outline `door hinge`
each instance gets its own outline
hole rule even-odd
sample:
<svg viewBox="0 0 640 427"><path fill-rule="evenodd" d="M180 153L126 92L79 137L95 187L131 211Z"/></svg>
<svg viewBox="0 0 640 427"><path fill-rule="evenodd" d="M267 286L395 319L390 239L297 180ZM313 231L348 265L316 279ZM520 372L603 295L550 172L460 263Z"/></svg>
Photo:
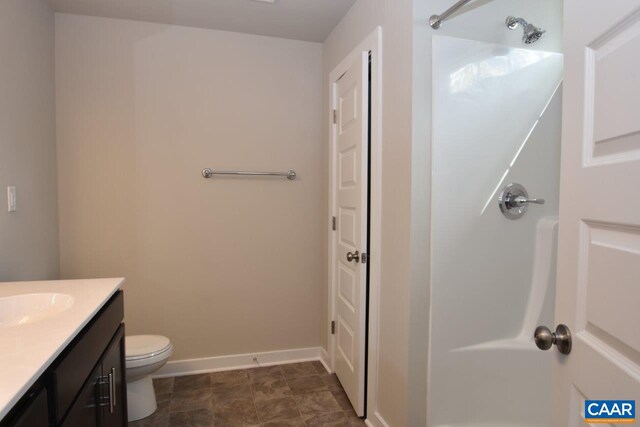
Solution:
<svg viewBox="0 0 640 427"><path fill-rule="evenodd" d="M332 230L334 230L334 232L337 228L337 220L335 216L333 216L332 219Z"/></svg>
<svg viewBox="0 0 640 427"><path fill-rule="evenodd" d="M361 256L361 262L362 264L366 264L368 261L369 257L367 253L362 253Z"/></svg>
<svg viewBox="0 0 640 427"><path fill-rule="evenodd" d="M331 321L331 334L334 335L335 333L336 326L335 321Z"/></svg>
<svg viewBox="0 0 640 427"><path fill-rule="evenodd" d="M336 124L337 122L337 112L334 108L333 113L333 123Z"/></svg>

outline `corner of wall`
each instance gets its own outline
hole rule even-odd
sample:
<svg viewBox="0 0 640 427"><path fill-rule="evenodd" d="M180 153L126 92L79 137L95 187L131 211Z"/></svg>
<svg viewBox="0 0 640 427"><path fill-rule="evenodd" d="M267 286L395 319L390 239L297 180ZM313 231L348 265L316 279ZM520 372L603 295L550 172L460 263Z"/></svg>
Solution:
<svg viewBox="0 0 640 427"><path fill-rule="evenodd" d="M4 208L0 213L0 233L3 237L0 243L0 280L23 280L56 279L59 274L58 228L55 141L54 38L54 15L48 3L43 0L7 0L0 3L0 37L4 40L19 40L19 43L5 43L0 48L0 55L3 65L0 69L0 90L3 94L0 104L0 152L0 186L3 195L7 185L15 186L17 191L17 211L9 214Z"/></svg>

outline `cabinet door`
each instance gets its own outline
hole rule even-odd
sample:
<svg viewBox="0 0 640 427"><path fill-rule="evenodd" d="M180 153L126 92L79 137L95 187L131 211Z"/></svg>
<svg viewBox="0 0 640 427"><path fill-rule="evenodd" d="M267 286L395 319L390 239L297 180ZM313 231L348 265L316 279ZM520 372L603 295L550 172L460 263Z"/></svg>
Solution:
<svg viewBox="0 0 640 427"><path fill-rule="evenodd" d="M12 420L7 423L7 426L12 427L48 427L49 425L48 419L49 417L47 401L47 391L40 386L39 389L31 390L24 408Z"/></svg>
<svg viewBox="0 0 640 427"><path fill-rule="evenodd" d="M100 397L99 392L101 381L101 366L99 363L92 372L89 378L81 390L76 401L73 404L66 418L61 425L64 427L100 427Z"/></svg>
<svg viewBox="0 0 640 427"><path fill-rule="evenodd" d="M127 425L126 392L125 369L124 325L121 325L113 339L106 350L102 359L102 377L106 380L103 384L102 389L102 400L103 404L101 409L103 424L104 427L122 427Z"/></svg>
<svg viewBox="0 0 640 427"><path fill-rule="evenodd" d="M65 354L56 361L49 374L49 389L51 401L51 409L54 414L54 420L56 424L60 422L73 404L77 398L79 390L83 387L91 373L100 362L106 349L117 331L123 318L124 309L122 292L118 292L100 311L83 330L69 347L65 350Z"/></svg>

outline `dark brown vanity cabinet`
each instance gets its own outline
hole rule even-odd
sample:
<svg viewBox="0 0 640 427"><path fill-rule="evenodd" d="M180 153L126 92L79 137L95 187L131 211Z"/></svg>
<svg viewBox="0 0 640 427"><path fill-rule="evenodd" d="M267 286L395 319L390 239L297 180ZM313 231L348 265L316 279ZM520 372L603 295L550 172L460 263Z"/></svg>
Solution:
<svg viewBox="0 0 640 427"><path fill-rule="evenodd" d="M123 385L124 377L122 376L124 365L124 325L122 325L107 348L100 362L91 373L80 393L61 425L65 427L120 427L125 426L127 416L126 407L126 389Z"/></svg>
<svg viewBox="0 0 640 427"><path fill-rule="evenodd" d="M125 354L125 339L123 319L124 314L123 295L121 290L114 295L45 372L32 388L0 423L0 427L123 427L127 425Z"/></svg>

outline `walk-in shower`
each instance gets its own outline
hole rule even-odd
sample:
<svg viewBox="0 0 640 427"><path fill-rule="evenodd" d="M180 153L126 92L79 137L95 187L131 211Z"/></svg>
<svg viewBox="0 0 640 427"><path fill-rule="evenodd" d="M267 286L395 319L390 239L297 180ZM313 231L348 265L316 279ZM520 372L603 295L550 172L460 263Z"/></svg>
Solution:
<svg viewBox="0 0 640 427"><path fill-rule="evenodd" d="M549 0L534 4L516 0L501 2L482 2L476 7L461 10L446 28L446 36L435 32L432 40L432 100L431 283L428 391L428 419L431 427L546 427L552 424L550 399L552 354L538 349L533 333L539 325L554 325L557 224L559 208L559 184L563 59L561 52L561 7ZM549 31L541 40L542 30L522 19L514 18L511 27L524 30L524 43L505 27L504 18L511 14L544 23ZM544 330L539 339L553 337ZM535 46L554 49L550 51L531 48ZM445 14L439 16L440 22L450 14Z"/></svg>
<svg viewBox="0 0 640 427"><path fill-rule="evenodd" d="M433 136L431 321L429 371L430 425L434 427L469 426L549 426L551 374L551 355L538 349L533 339L536 326L554 324L555 254L559 191L562 55L558 54L443 36L433 39Z"/></svg>

